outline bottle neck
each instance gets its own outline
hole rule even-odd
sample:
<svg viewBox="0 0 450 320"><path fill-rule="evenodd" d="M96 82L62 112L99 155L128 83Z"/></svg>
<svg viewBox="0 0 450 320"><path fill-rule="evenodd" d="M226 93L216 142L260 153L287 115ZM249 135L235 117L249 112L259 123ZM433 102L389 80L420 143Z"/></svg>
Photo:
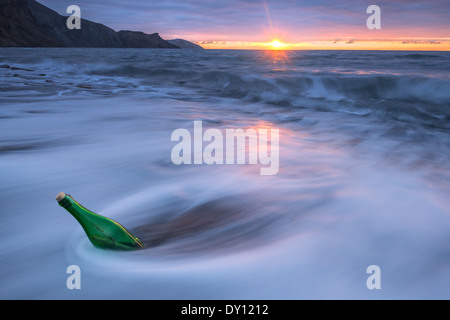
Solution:
<svg viewBox="0 0 450 320"><path fill-rule="evenodd" d="M96 214L89 210L85 208L81 205L69 195L65 195L65 196L62 200L58 201L59 205L65 209L70 213L78 220L83 216L86 216L86 214L96 215Z"/></svg>
<svg viewBox="0 0 450 320"><path fill-rule="evenodd" d="M74 200L70 195L65 195L65 196L62 200L58 201L58 204L62 207L67 210L73 206L75 201Z"/></svg>

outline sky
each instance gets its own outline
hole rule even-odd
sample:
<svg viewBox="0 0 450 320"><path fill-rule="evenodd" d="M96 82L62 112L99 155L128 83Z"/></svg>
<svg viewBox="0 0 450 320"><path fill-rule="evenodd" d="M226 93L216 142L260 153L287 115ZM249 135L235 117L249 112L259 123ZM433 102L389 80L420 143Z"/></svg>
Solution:
<svg viewBox="0 0 450 320"><path fill-rule="evenodd" d="M220 1L208 0L37 0L41 3L67 17L66 8L71 5L79 5L82 18L105 24L115 30L128 30L158 33L165 39L182 38L196 43L208 49L254 49L273 48L270 44L277 39L287 49L382 49L405 50L450 50L450 0L260 0L224 0ZM369 29L365 23L371 15L366 12L369 5L378 5L381 10L381 29Z"/></svg>

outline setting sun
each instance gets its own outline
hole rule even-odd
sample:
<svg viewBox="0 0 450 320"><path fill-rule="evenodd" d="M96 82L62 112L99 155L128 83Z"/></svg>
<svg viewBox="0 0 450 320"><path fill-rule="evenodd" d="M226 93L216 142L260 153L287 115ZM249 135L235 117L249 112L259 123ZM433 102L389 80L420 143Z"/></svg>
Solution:
<svg viewBox="0 0 450 320"><path fill-rule="evenodd" d="M278 40L273 40L272 42L267 44L267 46L268 46L274 49L280 49L285 48L289 45Z"/></svg>

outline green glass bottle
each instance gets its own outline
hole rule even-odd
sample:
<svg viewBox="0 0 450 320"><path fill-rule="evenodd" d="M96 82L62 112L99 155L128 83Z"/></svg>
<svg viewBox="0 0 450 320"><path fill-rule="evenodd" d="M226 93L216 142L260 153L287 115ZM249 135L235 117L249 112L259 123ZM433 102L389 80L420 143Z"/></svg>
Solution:
<svg viewBox="0 0 450 320"><path fill-rule="evenodd" d="M60 206L66 209L81 225L90 241L95 247L104 249L125 250L135 250L144 248L143 243L120 224L113 220L95 213L85 208L76 201L71 196L61 192L56 198Z"/></svg>

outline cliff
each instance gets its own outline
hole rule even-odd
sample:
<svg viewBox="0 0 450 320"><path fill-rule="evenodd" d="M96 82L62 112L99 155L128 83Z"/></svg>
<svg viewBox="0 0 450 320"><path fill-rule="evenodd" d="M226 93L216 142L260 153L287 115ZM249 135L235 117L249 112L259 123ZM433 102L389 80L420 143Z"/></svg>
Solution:
<svg viewBox="0 0 450 320"><path fill-rule="evenodd" d="M117 32L107 26L87 20L81 18L81 30L69 30L66 25L67 18L48 8L34 0L0 0L0 47L94 47L117 48L179 48L178 46L167 41L161 38L158 33L148 34L142 32L128 31L121 31Z"/></svg>
<svg viewBox="0 0 450 320"><path fill-rule="evenodd" d="M179 47L179 48L186 49L191 49L204 50L204 48L199 45L196 44L183 39L175 39L171 40L168 40L168 42Z"/></svg>

